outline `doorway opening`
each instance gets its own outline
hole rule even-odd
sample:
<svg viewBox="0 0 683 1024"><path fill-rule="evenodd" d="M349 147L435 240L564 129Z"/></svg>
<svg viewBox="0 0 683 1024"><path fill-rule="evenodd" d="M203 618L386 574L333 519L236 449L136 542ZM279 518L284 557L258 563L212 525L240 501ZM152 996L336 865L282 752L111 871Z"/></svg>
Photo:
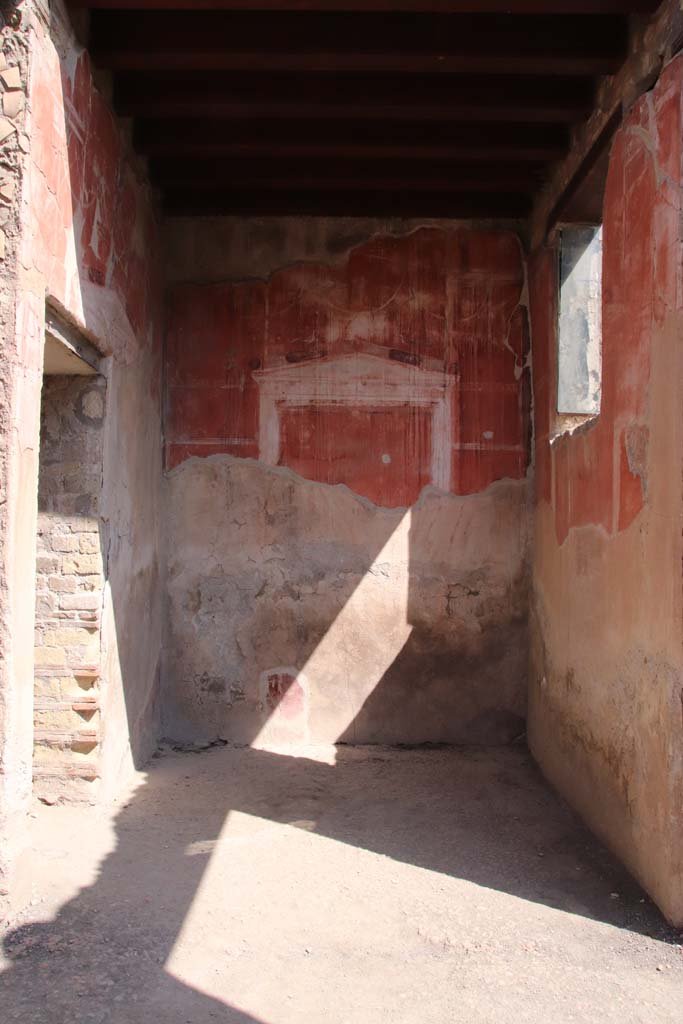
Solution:
<svg viewBox="0 0 683 1024"><path fill-rule="evenodd" d="M100 673L101 619L104 579L100 519L103 455L103 433L106 403L106 379L99 371L99 354L69 326L48 310L41 401L36 578L33 778L35 795L46 802L95 800L99 775L101 684Z"/></svg>

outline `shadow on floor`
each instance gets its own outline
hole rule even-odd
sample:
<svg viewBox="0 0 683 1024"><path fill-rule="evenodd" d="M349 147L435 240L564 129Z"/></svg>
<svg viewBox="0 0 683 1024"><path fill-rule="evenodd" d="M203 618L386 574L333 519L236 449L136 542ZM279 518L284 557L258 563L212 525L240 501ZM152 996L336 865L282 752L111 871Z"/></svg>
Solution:
<svg viewBox="0 0 683 1024"><path fill-rule="evenodd" d="M173 978L164 967L186 919L230 811L298 829L528 901L663 940L675 940L656 909L626 874L587 834L538 776L526 752L520 749L407 751L339 747L335 766L309 759L249 749L220 748L198 755L165 752L152 764L147 781L116 817L117 847L102 863L97 881L65 905L51 922L26 924L7 934L3 949L12 966L0 977L4 1021L59 1024L70 1020L98 1024L136 1024L143 1021L239 1024L258 1020Z"/></svg>

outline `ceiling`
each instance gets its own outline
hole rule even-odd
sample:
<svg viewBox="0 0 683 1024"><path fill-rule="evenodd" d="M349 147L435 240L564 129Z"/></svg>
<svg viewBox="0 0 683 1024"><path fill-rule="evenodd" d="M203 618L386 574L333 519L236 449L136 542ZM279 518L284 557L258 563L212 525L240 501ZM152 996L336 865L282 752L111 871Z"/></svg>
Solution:
<svg viewBox="0 0 683 1024"><path fill-rule="evenodd" d="M88 44L96 66L112 71L115 107L122 116L133 118L135 148L149 159L150 174L169 213L318 214L393 216L523 217L529 214L534 195L570 147L570 129L590 114L598 80L617 71L627 55L629 16L652 14L659 0L254 0L75 0L69 6L89 9Z"/></svg>

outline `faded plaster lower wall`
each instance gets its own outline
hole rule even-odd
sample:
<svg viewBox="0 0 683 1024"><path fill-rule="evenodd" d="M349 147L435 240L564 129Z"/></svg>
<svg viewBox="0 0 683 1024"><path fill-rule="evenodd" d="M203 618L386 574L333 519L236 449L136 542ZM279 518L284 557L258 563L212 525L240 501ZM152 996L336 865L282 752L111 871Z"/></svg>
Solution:
<svg viewBox="0 0 683 1024"><path fill-rule="evenodd" d="M527 664L525 547L526 535L526 483L502 481L479 495L463 498L428 489L411 509L381 509L342 486L333 487L306 480L291 472L228 456L217 456L190 460L168 475L168 590L170 627L166 653L165 731L176 739L223 738L254 744L299 742L402 743L446 742L504 743L523 732Z"/></svg>
<svg viewBox="0 0 683 1024"><path fill-rule="evenodd" d="M176 739L225 738L245 743L342 742L371 743L508 742L524 730L527 664L526 580L528 392L525 268L515 234L454 224L388 225L326 221L183 222L167 226L170 286L166 354L167 407L168 613L164 696L165 732ZM200 272L210 282L177 280L199 235L206 241ZM263 276L243 279L237 268L241 246L248 254L244 267Z"/></svg>
<svg viewBox="0 0 683 1024"><path fill-rule="evenodd" d="M529 724L530 745L544 772L637 876L674 923L683 924L683 753L682 506L681 341L683 334L683 296L681 288L681 165L683 61L680 57L667 68L657 86L634 106L613 145L604 206L603 333L602 407L598 419L580 431L554 439L556 399L557 252L545 249L530 262L530 287L535 383L537 501L533 555L532 654Z"/></svg>

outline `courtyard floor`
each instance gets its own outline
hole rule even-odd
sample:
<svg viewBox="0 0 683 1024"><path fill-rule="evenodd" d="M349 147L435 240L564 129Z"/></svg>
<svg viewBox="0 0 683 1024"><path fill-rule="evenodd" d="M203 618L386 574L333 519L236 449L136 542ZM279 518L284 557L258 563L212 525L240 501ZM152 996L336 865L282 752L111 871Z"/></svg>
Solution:
<svg viewBox="0 0 683 1024"><path fill-rule="evenodd" d="M26 913L5 930L0 979L0 1015L3 1022L129 1024L443 1024L681 1023L683 1013L683 938L669 930L657 910L540 779L524 748L489 750L346 748L279 753L221 747L198 753L162 750L122 803L110 810L36 805L32 813L34 897Z"/></svg>

